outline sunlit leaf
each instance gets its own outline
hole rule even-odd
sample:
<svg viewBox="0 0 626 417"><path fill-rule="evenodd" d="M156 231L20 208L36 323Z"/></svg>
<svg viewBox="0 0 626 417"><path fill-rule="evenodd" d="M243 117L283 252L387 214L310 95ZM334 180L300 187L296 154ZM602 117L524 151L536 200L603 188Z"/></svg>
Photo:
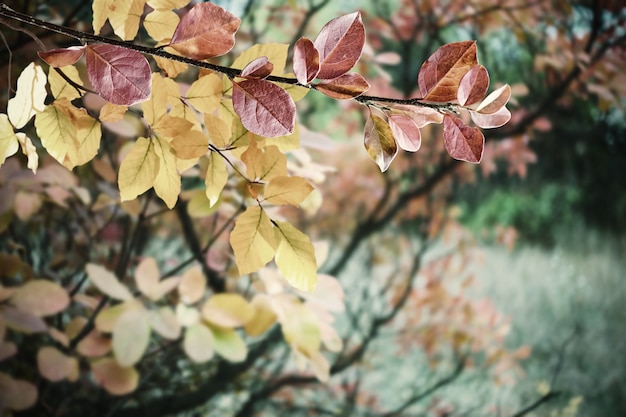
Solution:
<svg viewBox="0 0 626 417"><path fill-rule="evenodd" d="M474 66L478 64L476 55L477 49L475 41L462 41L447 44L440 47L425 61L420 69L418 76L418 86L423 99L427 101L440 102L451 102L457 100L457 93L459 84L463 76Z"/></svg>
<svg viewBox="0 0 626 417"><path fill-rule="evenodd" d="M22 72L18 78L17 85L16 95L8 101L7 108L7 112L8 118L14 127L18 129L23 128L35 114L44 110L44 102L47 95L46 86L46 76L41 66L31 62Z"/></svg>
<svg viewBox="0 0 626 417"><path fill-rule="evenodd" d="M208 74L193 82L186 94L186 101L200 112L209 113L213 112L218 106L222 97L222 80L216 74Z"/></svg>
<svg viewBox="0 0 626 417"><path fill-rule="evenodd" d="M489 84L489 76L485 67L481 65L476 65L469 70L463 77L460 82L457 94L457 98L460 105L467 106L474 104L483 99L487 91Z"/></svg>
<svg viewBox="0 0 626 417"><path fill-rule="evenodd" d="M495 90L490 94L477 106L476 111L483 114L492 114L498 112L501 108L505 106L510 98L511 94L511 88L507 83L501 87Z"/></svg>
<svg viewBox="0 0 626 417"><path fill-rule="evenodd" d="M97 287L99 291L114 299L125 301L132 300L133 296L126 286L120 282L114 274L98 264L88 263L85 268L88 276L92 283Z"/></svg>
<svg viewBox="0 0 626 417"><path fill-rule="evenodd" d="M208 198L210 206L213 207L217 202L228 179L228 175L226 163L222 157L216 152L210 152L205 180L206 197Z"/></svg>
<svg viewBox="0 0 626 417"><path fill-rule="evenodd" d="M269 43L264 43L262 44L256 44L247 49L240 54L231 65L234 68L242 69L252 61L258 57L266 57L273 65L272 75L282 75L285 68L288 52L289 44Z"/></svg>
<svg viewBox="0 0 626 417"><path fill-rule="evenodd" d="M392 113L388 115L388 122L394 137L398 146L405 151L414 152L418 151L421 145L421 133L414 120L406 115Z"/></svg>
<svg viewBox="0 0 626 417"><path fill-rule="evenodd" d="M173 208L175 205L181 190L181 178L176 166L176 157L172 151L170 144L166 139L156 136L153 141L155 145L154 147L156 155L159 160L159 169L154 181L153 187L156 193L166 204L169 208Z"/></svg>
<svg viewBox="0 0 626 417"><path fill-rule="evenodd" d="M136 310L143 311L145 306L137 299L134 298L104 309L97 315L95 323L98 330L105 333L112 333L116 323L120 316L127 311Z"/></svg>
<svg viewBox="0 0 626 417"><path fill-rule="evenodd" d="M19 148L19 142L17 136L15 135L13 127L9 121L8 116L4 114L0 114L0 165L4 164L5 160L9 157L15 154Z"/></svg>
<svg viewBox="0 0 626 417"><path fill-rule="evenodd" d="M193 59L201 60L225 54L233 48L235 41L234 36L240 26L240 19L236 17L224 9L212 3L200 3L194 5L188 13L182 18L172 38L170 46L183 55Z"/></svg>
<svg viewBox="0 0 626 417"><path fill-rule="evenodd" d="M241 72L240 77L250 79L261 79L266 77L272 73L273 69L273 63L265 56L260 56L253 60L243 68Z"/></svg>
<svg viewBox="0 0 626 417"><path fill-rule="evenodd" d="M208 150L209 138L201 132L193 130L177 136L169 143L177 158L182 159L191 159L198 158L206 154Z"/></svg>
<svg viewBox="0 0 626 417"><path fill-rule="evenodd" d="M56 70L50 69L48 76L48 81L52 95L57 99L66 98L71 101L77 98L81 97L81 92L73 85L69 84ZM64 75L77 85L82 86L83 82L75 66L66 66L61 68L60 68Z"/></svg>
<svg viewBox="0 0 626 417"><path fill-rule="evenodd" d="M153 8L159 10L165 10L178 9L183 7L189 4L190 0L147 0L148 5Z"/></svg>
<svg viewBox="0 0 626 417"><path fill-rule="evenodd" d="M315 47L312 41L303 37L298 40L294 46L293 69L296 77L300 83L305 85L311 82L318 74L320 66L320 59L318 50Z"/></svg>
<svg viewBox="0 0 626 417"><path fill-rule="evenodd" d="M257 135L265 137L274 137L290 134L294 131L295 115L295 104L287 92L271 82L264 80L245 80L240 82L233 82L233 91L232 95L234 108L239 116L244 127Z"/></svg>
<svg viewBox="0 0 626 417"><path fill-rule="evenodd" d="M246 151L242 154L241 159L246 165L248 175L251 179L268 180L278 176L287 176L287 157L275 146L267 146L262 149L258 149L258 143L253 140Z"/></svg>
<svg viewBox="0 0 626 417"><path fill-rule="evenodd" d="M83 56L86 46L82 45L83 46L73 46L65 48L59 48L46 51L39 51L38 53L39 57L52 67L60 68L65 66L72 65L78 61Z"/></svg>
<svg viewBox="0 0 626 417"><path fill-rule="evenodd" d="M371 114L366 123L365 128L365 135L364 144L368 154L373 161L376 162L382 172L386 171L397 154L398 150L392 131L388 123L382 118L376 115Z"/></svg>
<svg viewBox="0 0 626 417"><path fill-rule="evenodd" d="M285 340L296 350L305 356L309 358L316 354L319 350L321 345L321 338L318 321L315 315L310 309L298 302L293 302L289 305L287 305L281 319L281 327Z"/></svg>
<svg viewBox="0 0 626 417"><path fill-rule="evenodd" d="M207 285L206 278L198 267L189 268L184 274L178 287L178 292L183 302L187 304L192 304L200 300L204 295Z"/></svg>
<svg viewBox="0 0 626 417"><path fill-rule="evenodd" d="M313 189L313 187L308 181L301 177L291 176L293 177L279 176L271 179L265 190L264 197L266 201L272 204L281 205L288 204L297 206L310 194Z"/></svg>
<svg viewBox="0 0 626 417"><path fill-rule="evenodd" d="M102 358L91 363L91 367L94 380L108 392L113 395L124 395L132 392L137 388L139 381L139 375L135 368L131 367L123 367L116 362L113 358Z"/></svg>
<svg viewBox="0 0 626 417"><path fill-rule="evenodd" d="M235 329L227 329L216 327L210 327L214 337L214 346L215 352L230 362L241 362L245 360L247 356L247 347L244 341Z"/></svg>
<svg viewBox="0 0 626 417"><path fill-rule="evenodd" d="M226 147L229 143L230 138L232 133L232 126L224 121L219 117L212 114L204 114L204 123L208 131L210 139L213 144L219 148Z"/></svg>
<svg viewBox="0 0 626 417"><path fill-rule="evenodd" d="M366 92L370 88L370 84L359 73L350 73L341 75L336 78L324 81L315 85L316 89L329 97L342 100L354 98Z"/></svg>
<svg viewBox="0 0 626 417"><path fill-rule="evenodd" d="M234 252L235 260L241 275L247 274L256 271L267 263L273 258L275 251L275 240L270 219L262 208L257 206L251 206L246 209L246 211L237 218L234 228L230 235L230 242Z"/></svg>
<svg viewBox="0 0 626 417"><path fill-rule="evenodd" d="M69 297L66 291L54 282L38 279L29 282L23 285L11 296L10 300L13 305L18 308L40 317L47 316L61 312L69 305Z"/></svg>
<svg viewBox="0 0 626 417"><path fill-rule="evenodd" d="M214 339L212 331L206 326L200 323L196 323L186 328L183 341L183 348L188 357L193 361L197 363L202 363L212 359L214 352Z"/></svg>
<svg viewBox="0 0 626 417"><path fill-rule="evenodd" d="M132 366L140 360L147 348L150 340L150 324L148 318L148 312L142 309L137 310L129 310L120 315L113 329L113 352L118 363L123 367L128 367Z"/></svg>
<svg viewBox="0 0 626 417"><path fill-rule="evenodd" d="M106 100L114 104L123 105L132 105L149 99L151 92L151 71L147 60L143 55L135 51L117 46L104 44L96 44L87 46L86 57L88 78L94 89L99 94Z"/></svg>
<svg viewBox="0 0 626 417"><path fill-rule="evenodd" d="M122 201L132 200L152 187L159 170L160 164L160 160L157 156L154 143L151 139L140 137L136 141L130 151L120 165L118 180L119 189Z"/></svg>
<svg viewBox="0 0 626 417"><path fill-rule="evenodd" d="M270 297L265 294L258 294L251 300L251 305L254 309L254 313L251 319L245 324L244 328L247 334L251 336L259 336L266 332L277 320L277 317L272 307Z"/></svg>
<svg viewBox="0 0 626 417"><path fill-rule="evenodd" d="M278 246L276 250L276 254L275 261L281 273L294 288L304 291L313 291L317 284L317 263L315 257L315 250L308 236L303 233L287 222L275 222L276 226L274 229Z"/></svg>
<svg viewBox="0 0 626 417"><path fill-rule="evenodd" d="M152 126L153 132L158 136L164 137L168 139L189 133L194 127L194 123L185 118L172 116L171 113L161 116ZM199 133L199 130L195 131Z"/></svg>
<svg viewBox="0 0 626 417"><path fill-rule="evenodd" d="M445 147L451 157L468 162L475 163L479 163L482 158L484 147L484 137L480 129L465 125L460 118L446 114L444 117L444 130L443 134Z"/></svg>
<svg viewBox="0 0 626 417"><path fill-rule="evenodd" d="M150 37L160 42L171 39L179 23L179 17L173 10L159 10L157 9L147 14L144 19L143 25Z"/></svg>
<svg viewBox="0 0 626 417"><path fill-rule="evenodd" d="M150 125L154 125L167 111L167 90L165 86L165 82L160 74L154 73L151 78L151 90L149 99L143 102L141 105L143 111L143 115L146 121Z"/></svg>
<svg viewBox="0 0 626 417"><path fill-rule="evenodd" d="M235 293L221 293L211 297L202 305L202 317L207 321L218 326L226 328L230 328L242 326L253 317L254 310L247 300L240 295Z"/></svg>
<svg viewBox="0 0 626 417"><path fill-rule="evenodd" d="M365 41L365 32L360 13L356 12L350 14L338 17L328 22L321 30L314 42L314 46L319 52L320 70L316 76L321 79L330 79L335 78L349 71L356 63L360 57Z"/></svg>
<svg viewBox="0 0 626 417"><path fill-rule="evenodd" d="M478 126L485 129L490 128L495 128L500 127L507 123L511 117L511 113L506 107L502 107L494 113L489 114L485 114L480 112L474 111L470 111L470 115L473 122Z"/></svg>

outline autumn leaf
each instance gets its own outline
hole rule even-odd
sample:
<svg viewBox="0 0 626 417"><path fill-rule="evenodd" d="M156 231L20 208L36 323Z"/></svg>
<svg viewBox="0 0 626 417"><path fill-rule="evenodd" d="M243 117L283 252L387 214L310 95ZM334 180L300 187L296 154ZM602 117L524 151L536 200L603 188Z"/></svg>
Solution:
<svg viewBox="0 0 626 417"><path fill-rule="evenodd" d="M108 18L109 21L116 35L125 40L132 40L136 36L146 0L94 0L92 4L94 33L99 34L102 27Z"/></svg>
<svg viewBox="0 0 626 417"><path fill-rule="evenodd" d="M413 119L403 114L392 114L394 113L388 115L388 122L394 137L398 146L405 151L414 152L418 151L421 145L421 134L417 125Z"/></svg>
<svg viewBox="0 0 626 417"><path fill-rule="evenodd" d="M240 20L224 9L212 3L200 3L194 5L189 12L180 21L169 45L183 55L193 59L201 60L225 54L233 48L235 41L234 36L240 26Z"/></svg>
<svg viewBox="0 0 626 417"><path fill-rule="evenodd" d="M475 163L479 163L482 158L484 147L484 137L480 129L465 125L462 120L454 116L446 114L444 117L444 130L443 134L445 147L451 157L468 162Z"/></svg>
<svg viewBox="0 0 626 417"><path fill-rule="evenodd" d="M234 68L238 68L242 69L252 61L259 57L265 57L273 64L272 75L282 75L286 65L289 44L269 43L263 44L255 44L241 53L234 61L231 66Z"/></svg>
<svg viewBox="0 0 626 417"><path fill-rule="evenodd" d="M216 327L211 327L214 339L214 346L215 352L230 362L241 362L245 360L247 356L247 348L246 344L240 335L233 329L228 329Z"/></svg>
<svg viewBox="0 0 626 417"><path fill-rule="evenodd" d="M45 51L39 51L38 53L39 57L52 67L59 68L74 64L83 56L86 46L82 45L83 46L73 46L65 48L58 48Z"/></svg>
<svg viewBox="0 0 626 417"><path fill-rule="evenodd" d="M126 286L121 283L114 274L98 264L88 263L85 268L88 276L92 283L103 293L114 299L125 301L132 300L133 296Z"/></svg>
<svg viewBox="0 0 626 417"><path fill-rule="evenodd" d="M139 373L132 367L124 367L120 365L112 358L102 358L91 363L91 368L94 380L108 392L113 395L124 395L132 392L137 388L139 381Z"/></svg>
<svg viewBox="0 0 626 417"><path fill-rule="evenodd" d="M178 287L178 292L183 302L187 304L192 304L200 300L204 295L207 285L206 281L207 281L202 272L198 267L191 267L183 274Z"/></svg>
<svg viewBox="0 0 626 417"><path fill-rule="evenodd" d="M16 153L19 148L19 144L17 136L15 135L13 127L9 121L8 116L4 114L0 114L0 165L4 164L5 160L9 157Z"/></svg>
<svg viewBox="0 0 626 417"><path fill-rule="evenodd" d="M253 316L254 310L247 300L240 295L235 293L223 293L216 294L209 298L203 305L201 310L202 316L205 320L215 325L226 328L232 328L245 325Z"/></svg>
<svg viewBox="0 0 626 417"><path fill-rule="evenodd" d="M248 175L251 179L266 180L270 180L275 177L280 176L287 176L287 157L274 145L263 147L265 148L259 150L257 140L252 140L246 151L242 154L241 159L246 165Z"/></svg>
<svg viewBox="0 0 626 417"><path fill-rule="evenodd" d="M460 82L458 89L457 96L458 101L461 106L469 106L483 99L487 91L489 84L489 76L485 67L481 65L476 65L469 70L463 77Z"/></svg>
<svg viewBox="0 0 626 417"><path fill-rule="evenodd" d="M273 69L273 65L266 56L262 56L254 59L248 64L243 68L239 76L242 78L251 79L262 79L268 76L272 73Z"/></svg>
<svg viewBox="0 0 626 417"><path fill-rule="evenodd" d="M214 352L214 339L212 331L205 325L200 323L196 323L186 328L183 341L183 348L188 357L193 361L197 363L202 363L212 359Z"/></svg>
<svg viewBox="0 0 626 417"><path fill-rule="evenodd" d="M277 321L277 317L272 307L271 298L266 294L259 293L255 295L250 304L254 308L254 313L252 317L244 326L246 333L251 336L259 336L263 334Z"/></svg>
<svg viewBox="0 0 626 417"><path fill-rule="evenodd" d="M298 40L294 46L293 67L294 73L297 79L301 84L305 85L311 82L318 74L320 67L320 59L319 52L315 47L312 41L303 37Z"/></svg>
<svg viewBox="0 0 626 417"><path fill-rule="evenodd" d="M206 196L209 201L210 207L213 207L218 201L222 191L228 180L228 173L225 160L216 152L212 151L209 155L208 165L205 180L205 184Z"/></svg>
<svg viewBox="0 0 626 417"><path fill-rule="evenodd" d="M181 324L170 306L164 306L156 310L150 310L148 318L150 326L154 331L162 337L171 340L177 339L181 333Z"/></svg>
<svg viewBox="0 0 626 417"><path fill-rule="evenodd" d="M150 340L150 326L148 318L148 312L142 308L137 310L129 310L120 315L115 324L113 331L113 350L116 359L120 366L125 367L129 367L134 365L140 360L147 348Z"/></svg>
<svg viewBox="0 0 626 417"><path fill-rule="evenodd" d="M478 64L476 56L477 49L475 41L464 41L446 44L437 49L423 64L420 69L418 76L418 84L423 100L435 102L451 102L457 100L457 93L459 84L463 76L473 67Z"/></svg>
<svg viewBox="0 0 626 417"><path fill-rule="evenodd" d="M174 207L181 190L181 178L176 166L176 158L168 141L160 136L156 136L153 140L155 152L159 161L158 167L158 172L154 180L153 186L156 193L166 204L170 209Z"/></svg>
<svg viewBox="0 0 626 417"><path fill-rule="evenodd" d="M151 90L149 99L141 103L141 106L143 111L143 115L146 121L150 125L154 125L167 111L167 89L163 77L158 73L153 73L151 77Z"/></svg>
<svg viewBox="0 0 626 417"><path fill-rule="evenodd" d="M330 80L325 80L315 85L315 89L332 98L343 100L354 98L366 92L370 88L370 84L360 74L354 73L349 73Z"/></svg>
<svg viewBox="0 0 626 417"><path fill-rule="evenodd" d="M332 79L344 74L354 66L360 57L365 41L365 32L360 13L356 12L350 14L338 17L328 22L321 30L314 42L315 47L319 53L320 69L316 78L325 79Z"/></svg>
<svg viewBox="0 0 626 417"><path fill-rule="evenodd" d="M69 84L56 70L50 69L48 76L48 81L52 95L57 99L66 98L71 101L75 99L81 97L81 92L73 85ZM82 86L83 82L75 66L66 66L59 69L64 73L64 75L77 85Z"/></svg>
<svg viewBox="0 0 626 417"><path fill-rule="evenodd" d="M193 82L186 94L186 101L192 106L200 112L209 113L213 112L218 106L222 97L222 80L216 74L208 74Z"/></svg>
<svg viewBox="0 0 626 417"><path fill-rule="evenodd" d="M271 82L264 80L245 80L240 82L233 82L233 92L232 97L234 109L239 116L244 127L257 135L265 137L273 137L291 134L294 129L296 105L287 92Z"/></svg>
<svg viewBox="0 0 626 417"><path fill-rule="evenodd" d="M54 382L60 381L66 378L72 379L72 375L77 376L78 370L78 363L76 359L65 355L55 348L50 346L40 348L37 354L37 358L38 370L43 377Z"/></svg>
<svg viewBox="0 0 626 417"><path fill-rule="evenodd" d="M69 297L66 291L57 284L53 282L39 279L36 279L25 284L18 288L13 294L10 299L11 303L17 308L28 312L36 316L41 317L52 315L63 311L69 304Z"/></svg>
<svg viewBox="0 0 626 417"><path fill-rule="evenodd" d="M490 94L476 107L476 111L483 114L492 114L497 112L501 110L503 106L505 106L510 98L511 94L511 88L507 83L501 87L495 90Z"/></svg>
<svg viewBox="0 0 626 417"><path fill-rule="evenodd" d="M156 156L155 145L151 139L140 137L133 145L130 151L122 162L120 166L118 178L118 184L122 201L132 200L152 187L160 167L160 159Z"/></svg>
<svg viewBox="0 0 626 417"><path fill-rule="evenodd" d="M321 336L318 321L314 313L304 305L298 302L289 301L284 308L285 312L282 316L281 321L281 327L285 340L296 350L306 357L311 357L319 351L321 344Z"/></svg>
<svg viewBox="0 0 626 417"><path fill-rule="evenodd" d="M106 100L114 104L129 106L149 99L151 92L151 71L147 60L143 55L135 51L118 46L103 44L96 44L87 46L86 55L87 75L95 91Z"/></svg>
<svg viewBox="0 0 626 417"><path fill-rule="evenodd" d="M177 158L182 159L193 159L201 157L207 153L209 145L209 139L206 135L198 131L192 130L175 137L170 144L170 145Z"/></svg>
<svg viewBox="0 0 626 417"><path fill-rule="evenodd" d="M177 286L179 282L179 278L175 277L160 280L160 274L158 266L155 259L151 257L146 257L140 262L135 271L135 281L140 292L153 301L156 301L160 299L166 294Z"/></svg>
<svg viewBox="0 0 626 417"><path fill-rule="evenodd" d="M272 204L279 205L283 205L287 204L297 206L312 192L314 188L308 181L301 177L291 176L293 177L279 176L271 179L266 187L264 195L265 201Z"/></svg>
<svg viewBox="0 0 626 417"><path fill-rule="evenodd" d="M36 174L39 162L39 158L36 147L32 143L31 139L21 132L18 132L16 135L23 153L27 158L27 167L33 171ZM0 159L2 156L2 145L0 145ZM0 165L2 165L2 161L0 161ZM0 136L0 142L2 139Z"/></svg>
<svg viewBox="0 0 626 417"><path fill-rule="evenodd" d="M304 291L313 291L317 284L317 263L315 257L315 250L308 236L303 233L287 222L275 222L276 226L274 230L278 245L276 249L276 254L275 261L281 273L294 288Z"/></svg>
<svg viewBox="0 0 626 417"><path fill-rule="evenodd" d="M29 382L21 379L15 379L3 372L0 372L0 402L3 406L3 411L7 410L22 411L31 407L36 403L38 396L37 388Z"/></svg>
<svg viewBox="0 0 626 417"><path fill-rule="evenodd" d="M7 108L8 119L15 128L19 129L25 126L34 115L45 110L44 102L47 95L46 88L46 76L42 68L34 63L30 63L22 72L18 78L17 85L16 95L8 101Z"/></svg>
<svg viewBox="0 0 626 417"><path fill-rule="evenodd" d="M478 126L485 129L490 128L495 128L500 127L507 123L511 119L511 114L509 110L505 107L501 107L496 113L486 114L476 111L470 111L470 115L473 122Z"/></svg>
<svg viewBox="0 0 626 417"><path fill-rule="evenodd" d="M234 228L230 235L230 242L234 252L235 260L241 275L247 274L256 271L269 262L274 256L276 247L274 235L269 217L261 207L255 206L251 206L246 209L246 211L237 218Z"/></svg>
<svg viewBox="0 0 626 417"><path fill-rule="evenodd" d="M373 161L376 162L382 172L386 171L390 164L397 154L398 150L392 131L388 123L382 118L376 115L371 114L366 123L365 128L365 138L364 143L368 154Z"/></svg>
<svg viewBox="0 0 626 417"><path fill-rule="evenodd" d="M143 25L149 36L159 42L168 41L171 39L179 23L179 17L173 10L158 10L158 9L146 14Z"/></svg>

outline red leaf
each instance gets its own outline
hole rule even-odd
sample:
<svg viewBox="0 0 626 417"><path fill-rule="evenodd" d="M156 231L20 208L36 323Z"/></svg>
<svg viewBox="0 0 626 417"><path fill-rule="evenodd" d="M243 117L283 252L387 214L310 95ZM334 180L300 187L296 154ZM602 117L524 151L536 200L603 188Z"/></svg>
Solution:
<svg viewBox="0 0 626 417"><path fill-rule="evenodd" d="M356 63L360 57L365 41L365 31L359 11L346 15L333 19L324 26L318 35L314 43L315 48L319 51L320 63L320 70L316 77L323 79L330 79L335 78L349 71Z"/></svg>
<svg viewBox="0 0 626 417"><path fill-rule="evenodd" d="M463 76L474 66L478 64L476 55L477 49L475 41L463 41L444 45L435 51L423 64L418 75L418 85L422 96L424 100L436 102L451 102L457 99L457 92L459 84Z"/></svg>
<svg viewBox="0 0 626 417"><path fill-rule="evenodd" d="M469 106L483 99L487 91L489 84L489 76L485 67L481 65L477 65L470 69L461 80L458 91L457 96L459 104L463 106Z"/></svg>
<svg viewBox="0 0 626 417"><path fill-rule="evenodd" d="M382 172L386 171L390 164L397 154L398 149L389 125L384 119L378 116L371 114L366 123L365 128L365 137L364 144L370 158L377 163Z"/></svg>
<svg viewBox="0 0 626 417"><path fill-rule="evenodd" d="M296 43L294 47L293 66L294 73L299 82L305 85L312 81L318 74L320 67L320 56L312 41L307 38L301 37Z"/></svg>
<svg viewBox="0 0 626 417"><path fill-rule="evenodd" d="M484 147L484 137L480 129L468 126L459 118L448 114L444 115L444 129L443 134L445 147L452 158L478 164L482 158Z"/></svg>
<svg viewBox="0 0 626 417"><path fill-rule="evenodd" d="M234 109L239 116L244 127L253 133L265 137L277 137L293 133L295 118L295 104L287 92L269 81L252 79L239 82L233 82L233 90L232 97Z"/></svg>
<svg viewBox="0 0 626 417"><path fill-rule="evenodd" d="M348 74L344 74L334 79L324 81L315 85L315 88L327 96L337 99L350 99L358 96L366 92L370 88L370 84L358 73L352 73Z"/></svg>
<svg viewBox="0 0 626 417"><path fill-rule="evenodd" d="M151 92L151 71L147 60L143 55L135 51L116 46L101 44L87 46L86 54L87 72L89 80L95 90L106 100L114 104L129 106L149 99Z"/></svg>
<svg viewBox="0 0 626 417"><path fill-rule="evenodd" d="M245 66L242 71L240 75L242 78L253 79L261 79L266 77L272 73L274 66L269 60L269 58L265 56L262 56L255 59Z"/></svg>
<svg viewBox="0 0 626 417"><path fill-rule="evenodd" d="M479 112L473 111L469 111L473 122L478 126L484 129L501 127L509 121L511 117L510 111L505 107L501 107L497 112L490 114L483 114Z"/></svg>
<svg viewBox="0 0 626 417"><path fill-rule="evenodd" d="M49 65L56 68L74 64L82 57L86 46L73 46L71 47L54 49L47 51L38 52L39 57Z"/></svg>
<svg viewBox="0 0 626 417"><path fill-rule="evenodd" d="M170 46L180 53L190 58L200 60L225 54L233 48L235 41L234 36L240 26L240 19L230 13L224 9L212 3L200 3L193 6L189 12L182 18L173 35Z"/></svg>
<svg viewBox="0 0 626 417"><path fill-rule="evenodd" d="M399 147L406 151L415 152L421 147L421 133L415 121L406 115L398 114L390 114L388 117L388 121L394 137Z"/></svg>
<svg viewBox="0 0 626 417"><path fill-rule="evenodd" d="M477 106L476 111L483 114L490 114L498 112L502 107L506 105L511 95L511 87L506 83L505 85L501 87L494 91L488 96Z"/></svg>

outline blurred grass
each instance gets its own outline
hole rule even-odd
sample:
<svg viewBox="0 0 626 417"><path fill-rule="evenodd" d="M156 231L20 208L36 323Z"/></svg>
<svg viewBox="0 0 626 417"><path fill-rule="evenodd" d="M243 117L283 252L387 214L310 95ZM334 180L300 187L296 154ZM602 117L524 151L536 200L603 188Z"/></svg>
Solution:
<svg viewBox="0 0 626 417"><path fill-rule="evenodd" d="M491 298L500 311L511 318L511 333L508 340L512 347L527 344L533 348L532 356L523 362L526 378L508 392L502 394L504 403L518 402L528 404L538 397L537 387L540 382L550 383L558 363L560 350L567 339L574 335L571 343L567 344L562 368L552 389L563 393L560 397L534 412L535 416L559 416L556 411L567 407L568 402L577 395L584 398L577 415L583 417L626 416L626 238L608 235L579 226L560 233L552 249L526 244L513 252L497 247L485 247L485 263L477 271L477 295Z"/></svg>

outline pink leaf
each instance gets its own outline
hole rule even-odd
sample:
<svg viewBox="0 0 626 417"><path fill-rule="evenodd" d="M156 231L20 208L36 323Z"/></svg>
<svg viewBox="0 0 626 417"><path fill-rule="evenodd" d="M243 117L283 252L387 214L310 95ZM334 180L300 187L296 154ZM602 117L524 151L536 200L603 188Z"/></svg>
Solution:
<svg viewBox="0 0 626 417"><path fill-rule="evenodd" d="M463 76L474 66L478 64L476 55L477 49L475 41L463 41L444 45L438 49L425 61L420 69L418 76L418 84L420 92L424 100L435 102L451 102L457 99L457 92L459 84Z"/></svg>
<svg viewBox="0 0 626 417"><path fill-rule="evenodd" d="M296 77L300 83L305 85L312 81L318 74L320 67L320 56L312 41L307 38L301 37L296 43L294 47L293 68Z"/></svg>
<svg viewBox="0 0 626 417"><path fill-rule="evenodd" d="M511 87L506 83L505 85L501 87L494 91L488 96L477 106L476 111L483 114L490 114L498 112L502 107L506 105L511 95Z"/></svg>
<svg viewBox="0 0 626 417"><path fill-rule="evenodd" d="M447 114L444 117L444 130L443 134L445 147L452 158L478 164L482 158L484 147L484 137L480 129L465 125L460 118Z"/></svg>
<svg viewBox="0 0 626 417"><path fill-rule="evenodd" d="M511 117L510 111L505 107L501 107L497 112L490 114L483 114L479 112L473 111L469 111L473 122L478 126L484 129L501 127L509 121Z"/></svg>
<svg viewBox="0 0 626 417"><path fill-rule="evenodd" d="M398 114L390 114L388 117L388 121L394 137L399 147L406 151L413 152L418 151L421 145L421 133L415 121L406 115Z"/></svg>
<svg viewBox="0 0 626 417"><path fill-rule="evenodd" d="M388 123L381 117L371 114L366 123L365 128L365 137L364 144L370 158L377 163L382 172L386 171L390 164L397 154L398 149L391 130Z"/></svg>
<svg viewBox="0 0 626 417"><path fill-rule="evenodd" d="M358 96L366 92L370 88L370 84L360 74L354 73L344 74L336 78L329 80L325 80L315 85L315 88L327 96L337 99L350 99Z"/></svg>
<svg viewBox="0 0 626 417"><path fill-rule="evenodd" d="M132 105L149 99L151 92L151 71L147 60L143 55L135 51L116 46L101 44L87 46L86 54L87 72L89 80L94 88L105 100L118 105Z"/></svg>
<svg viewBox="0 0 626 417"><path fill-rule="evenodd" d="M240 19L230 13L224 9L212 3L200 3L193 6L189 12L182 18L173 35L170 46L180 53L190 58L200 60L225 54L233 48L235 41L235 36L240 24Z"/></svg>
<svg viewBox="0 0 626 417"><path fill-rule="evenodd" d="M239 116L244 127L253 133L265 137L275 137L287 135L293 133L295 118L295 104L287 92L269 81L252 79L239 82L233 82L233 90L232 97L234 109Z"/></svg>
<svg viewBox="0 0 626 417"><path fill-rule="evenodd" d="M399 105L393 105L392 108L400 111L404 114L410 117L416 124L419 129L429 124L434 123L439 124L443 122L443 114L433 108L429 107L421 106Z"/></svg>
<svg viewBox="0 0 626 417"><path fill-rule="evenodd" d="M316 77L322 79L330 79L335 78L349 71L356 63L360 57L365 41L365 31L359 11L333 19L322 28L314 43L315 48L319 51L320 63L320 70Z"/></svg>
<svg viewBox="0 0 626 417"><path fill-rule="evenodd" d="M242 71L240 75L242 78L253 79L261 79L266 77L272 73L274 67L273 65L266 56L262 56L255 59L245 66Z"/></svg>
<svg viewBox="0 0 626 417"><path fill-rule="evenodd" d="M73 46L71 47L54 49L47 51L38 52L39 57L49 65L56 68L74 64L82 57L86 46Z"/></svg>
<svg viewBox="0 0 626 417"><path fill-rule="evenodd" d="M489 85L489 76L485 67L481 65L476 65L469 70L461 80L458 91L457 96L459 104L463 106L468 106L478 102L485 96Z"/></svg>

